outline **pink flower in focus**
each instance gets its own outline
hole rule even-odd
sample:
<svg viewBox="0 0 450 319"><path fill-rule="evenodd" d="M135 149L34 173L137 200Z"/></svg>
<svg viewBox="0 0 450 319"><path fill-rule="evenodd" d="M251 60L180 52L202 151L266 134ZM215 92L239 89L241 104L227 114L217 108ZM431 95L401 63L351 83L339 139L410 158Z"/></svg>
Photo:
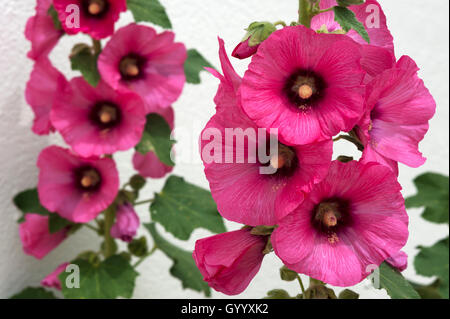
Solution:
<svg viewBox="0 0 450 319"><path fill-rule="evenodd" d="M33 256L38 259L41 259L60 244L67 236L67 230L63 229L55 233L51 234L49 231L49 218L50 217L32 213L27 213L25 216L25 221L19 225L19 232L23 247L24 252L29 255Z"/></svg>
<svg viewBox="0 0 450 319"><path fill-rule="evenodd" d="M249 42L250 38L240 43L235 47L235 48L232 53L232 56L239 59L245 59L255 54L256 53L259 46L259 44L254 46L249 46Z"/></svg>
<svg viewBox="0 0 450 319"><path fill-rule="evenodd" d="M386 259L386 262L390 264L392 266L396 268L401 272L405 270L407 268L408 262L408 257L406 253L402 251L397 252L397 253Z"/></svg>
<svg viewBox="0 0 450 319"><path fill-rule="evenodd" d="M363 114L363 102L364 92L362 84L364 73L360 64L361 57L359 45L346 36L331 34L318 34L312 30L301 26L283 28L275 32L261 44L257 52L253 57L248 70L245 74L241 90L242 98L242 107L249 117L260 127L268 129L274 127L279 129L280 138L283 143L299 145L328 139L341 131L350 131Z"/></svg>
<svg viewBox="0 0 450 319"><path fill-rule="evenodd" d="M335 286L351 286L358 283L371 273L370 265L379 265L389 257L397 253L406 243L408 236L408 217L405 210L403 197L400 192L401 188L394 175L387 167L374 163L364 164L354 161L345 164L334 160L326 179L315 186L300 206L280 222L272 235L271 239L275 252L290 269Z"/></svg>
<svg viewBox="0 0 450 319"><path fill-rule="evenodd" d="M149 151L148 153L144 155L138 152L134 153L132 161L133 163L134 169L138 171L141 176L151 178L161 178L173 170L173 167L162 163L153 151ZM155 111L165 119L169 125L172 130L174 127L174 111L172 107L167 108L159 109Z"/></svg>
<svg viewBox="0 0 450 319"><path fill-rule="evenodd" d="M256 236L250 234L250 229L239 230L220 234L203 239L197 240L193 254L195 262L206 282L213 288L218 291L228 295L234 295L239 294L244 291L259 270L264 256L263 251L267 241L267 236Z"/></svg>
<svg viewBox="0 0 450 319"><path fill-rule="evenodd" d="M355 13L357 20L363 24L369 35L371 45L385 48L394 53L394 49L393 38L387 26L386 17L379 3L375 0L366 0L364 4L348 6L348 8ZM314 17L311 22L311 28L316 31L323 29L328 32L332 32L343 29L334 19L334 11L329 11L320 14ZM346 35L350 37L358 43L367 45L367 43L355 30L351 29ZM320 0L320 10L327 9L337 5L336 0Z"/></svg>
<svg viewBox="0 0 450 319"><path fill-rule="evenodd" d="M127 11L126 0L53 0L54 6L65 32L71 35L81 32L86 33L90 35L97 40L108 37L114 33L114 27L115 23L119 18L121 12ZM77 5L79 13L79 25L77 26L74 17L75 11L70 8Z"/></svg>
<svg viewBox="0 0 450 319"><path fill-rule="evenodd" d="M250 119L243 112L239 103L238 91L241 80L234 71L226 55L223 41L220 40L220 56L224 76L213 70L214 75L220 79L221 83L215 99L217 106L217 112L208 123L202 133L201 153L205 168L205 174L209 182L212 195L217 204L219 213L229 220L253 226L262 225L273 225L299 205L303 199L303 192L309 191L312 185L326 176L331 161L332 151L332 144L331 140L300 146L290 146L278 142L278 153L273 155L265 165L257 157L258 150L251 154L249 146L255 149L263 148L265 152L270 142L261 140L261 136L257 137L258 129ZM248 134L248 143L240 143L227 140L226 131L230 129L254 132L253 136ZM261 168L270 166L274 167L274 172L267 174L261 173ZM216 158L215 151L222 150L221 158ZM220 131L220 139L209 133ZM227 154L231 155L232 161L227 161ZM237 159L242 153L242 161Z"/></svg>
<svg viewBox="0 0 450 319"><path fill-rule="evenodd" d="M55 102L51 114L51 120L53 125L61 134L66 142L72 147L75 152L84 157L97 156L113 153L120 150L126 150L134 146L140 141L145 124L145 108L142 99L132 92L122 93L115 91L102 81L96 88L89 85L82 77L71 79L70 86Z"/></svg>
<svg viewBox="0 0 450 319"><path fill-rule="evenodd" d="M31 43L31 49L27 55L30 59L36 60L42 57L46 57L56 44L65 31L56 29L52 17L48 12L52 3L52 0L37 0L36 11L36 15L28 19L25 31L25 36Z"/></svg>
<svg viewBox="0 0 450 319"><path fill-rule="evenodd" d="M99 57L98 66L103 79L116 90L136 92L145 100L147 113L154 112L159 108L169 107L181 94L185 81L184 65L187 55L184 44L174 42L174 33L169 31L158 34L153 28L135 24L131 24L118 30L105 47Z"/></svg>
<svg viewBox="0 0 450 319"><path fill-rule="evenodd" d="M58 277L66 268L69 264L70 263L66 262L57 267L53 272L48 275L41 281L41 285L45 287L54 288L60 290L61 290L61 283Z"/></svg>
<svg viewBox="0 0 450 319"><path fill-rule="evenodd" d="M131 242L134 236L135 236L140 224L139 218L135 211L133 206L128 203L119 206L117 210L115 224L111 228L111 237L120 239L126 242Z"/></svg>
<svg viewBox="0 0 450 319"><path fill-rule="evenodd" d="M54 128L50 120L50 113L57 96L59 92L64 91L67 85L67 81L64 76L53 66L47 57L41 57L35 64L29 80L26 87L25 96L27 103L32 107L35 117L32 129L35 134L44 135L54 131Z"/></svg>
<svg viewBox="0 0 450 319"><path fill-rule="evenodd" d="M50 146L41 151L37 163L39 169L38 192L40 201L44 207L75 223L87 223L96 217L112 203L118 193L119 185L119 178L115 163L111 158L83 158L79 157L68 150L57 146Z"/></svg>
<svg viewBox="0 0 450 319"><path fill-rule="evenodd" d="M418 68L414 61L407 56L403 56L392 69L386 70L369 83L367 88L366 113L357 127L358 136L365 146L362 158L362 162L378 162L388 166L398 174L397 161L414 168L424 165L425 160L418 148L418 144L424 137L429 127L428 121L433 117L436 107L435 101L425 86L423 82L417 75Z"/></svg>

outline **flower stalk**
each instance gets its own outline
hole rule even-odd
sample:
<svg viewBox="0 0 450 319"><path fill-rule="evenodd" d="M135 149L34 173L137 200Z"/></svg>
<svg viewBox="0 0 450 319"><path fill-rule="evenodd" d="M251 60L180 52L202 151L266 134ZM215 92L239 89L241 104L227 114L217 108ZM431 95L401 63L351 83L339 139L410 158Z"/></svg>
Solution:
<svg viewBox="0 0 450 319"><path fill-rule="evenodd" d="M104 213L105 215L104 236L104 257L107 258L113 255L114 253L114 240L111 235L110 231L115 219L115 207L113 203L111 206L106 209Z"/></svg>
<svg viewBox="0 0 450 319"><path fill-rule="evenodd" d="M299 18L298 22L306 27L310 28L311 26L311 20L313 16L312 13L312 6L309 0L299 0Z"/></svg>

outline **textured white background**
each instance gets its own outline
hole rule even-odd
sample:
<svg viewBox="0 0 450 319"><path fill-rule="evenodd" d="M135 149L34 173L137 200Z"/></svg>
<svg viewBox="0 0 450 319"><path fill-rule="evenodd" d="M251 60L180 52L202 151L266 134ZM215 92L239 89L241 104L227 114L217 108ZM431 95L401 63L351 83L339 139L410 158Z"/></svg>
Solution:
<svg viewBox="0 0 450 319"><path fill-rule="evenodd" d="M31 133L32 114L24 99L24 91L33 63L25 58L30 45L23 36L26 21L34 12L34 0L2 1L0 3L0 69L2 77L0 86L0 298L5 298L29 285L37 285L42 278L62 262L70 260L81 250L96 249L99 243L90 230L82 230L66 241L40 262L22 252L16 221L19 214L11 203L11 199L18 191L37 185L37 172L35 161L40 150L51 143L62 143L58 136L38 137ZM431 123L431 128L420 148L429 160L423 167L416 169L400 166L400 179L405 197L416 192L411 180L422 172L433 171L448 174L449 137L448 48L448 0L380 0L388 19L388 24L394 36L397 56L410 55L421 68L420 75L424 80L437 102L437 112ZM224 38L229 53L245 33L243 29L251 22L257 20L275 21L280 20L291 21L296 19L297 1L293 0L209 0L162 0L172 21L178 40L186 43L187 47L195 47L215 65L219 66L217 36ZM204 71L201 86L186 85L182 98L174 105L176 112L176 126L187 132L176 138L183 141L191 155L175 168L175 173L185 177L189 182L208 187L200 164L195 142L199 132L213 113L214 108L213 99L218 81ZM156 252L153 256L140 265L138 270L141 274L137 281L134 298L202 298L201 294L188 290L183 290L179 281L171 277L168 272L172 262L160 252ZM260 271L248 288L240 297L262 298L269 289L283 288L294 294L298 293L298 287L295 282L288 283L280 281L278 272L281 262L272 254L266 257ZM410 213L410 238L405 248L411 264L417 245L430 245L447 234L448 228L444 226L436 226L420 219L420 210L412 209ZM66 59L74 42L89 41L86 36L81 35L70 38L65 36L51 56L53 63L68 76L74 76ZM117 155L122 183L133 173L130 163L131 151ZM366 279L355 288L363 298L387 298L384 291L374 291ZM198 230L193 233L189 242L178 242L187 249L192 249L196 239L209 235L207 231ZM164 181L156 180L149 183L142 194L150 196L162 187ZM428 283L431 279L417 276L412 265L403 274L419 282ZM351 146L341 142L337 145L338 154L356 154ZM244 74L246 62L232 60L240 74ZM131 13L121 15L120 27L132 21ZM149 212L144 208L139 211L142 222L149 222ZM222 294L213 292L213 298L225 298ZM236 229L238 225L227 223L228 229ZM170 234L166 236L176 242Z"/></svg>

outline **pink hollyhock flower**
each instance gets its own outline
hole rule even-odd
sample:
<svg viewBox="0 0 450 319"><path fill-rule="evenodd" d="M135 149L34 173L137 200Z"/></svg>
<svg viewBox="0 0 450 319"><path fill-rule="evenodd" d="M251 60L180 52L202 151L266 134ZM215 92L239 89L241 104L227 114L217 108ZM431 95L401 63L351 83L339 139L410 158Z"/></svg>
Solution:
<svg viewBox="0 0 450 319"><path fill-rule="evenodd" d="M58 13L59 18L66 33L73 35L81 32L86 33L99 40L100 39L105 38L113 34L115 22L119 19L120 13L127 11L126 0L53 0L54 7ZM73 16L77 14L79 15L79 19ZM71 9L77 7L78 10Z"/></svg>
<svg viewBox="0 0 450 319"><path fill-rule="evenodd" d="M386 17L379 3L375 0L366 0L364 4L350 6L347 8L354 12L357 20L363 24L368 33L370 40L370 44L376 46L385 48L394 53L394 49L393 38L387 26ZM311 28L316 31L321 30L328 32L335 32L342 29L340 25L334 20L334 11L329 11L320 14L314 17L311 22ZM346 35L350 37L357 42L361 44L368 44L355 30L351 29ZM320 10L327 9L337 5L336 0L320 0Z"/></svg>
<svg viewBox="0 0 450 319"><path fill-rule="evenodd" d="M92 220L110 205L116 197L119 187L119 178L115 163L111 158L82 158L72 153L68 150L57 146L50 146L41 151L37 163L39 169L38 192L40 201L44 207L75 223L86 223Z"/></svg>
<svg viewBox="0 0 450 319"><path fill-rule="evenodd" d="M48 12L52 4L52 0L37 0L36 10L36 14L27 21L25 32L25 36L31 43L31 49L27 55L30 59L38 60L41 56L47 56L57 43L64 32L63 30L59 30L55 27L54 22L51 16Z"/></svg>
<svg viewBox="0 0 450 319"><path fill-rule="evenodd" d="M141 176L151 178L161 178L173 170L173 167L163 164L159 159L153 151L149 151L148 153L144 155L138 152L134 153L132 161L133 163L134 169L138 171ZM166 120L172 130L174 127L174 112L172 107L168 107L170 108L165 108L156 110L155 112L162 116Z"/></svg>
<svg viewBox="0 0 450 319"><path fill-rule="evenodd" d="M32 213L27 213L25 216L25 221L19 225L19 233L22 243L24 252L29 255L33 256L38 259L41 259L60 244L67 236L67 230L63 229L55 233L51 234L49 231L49 224L48 219L50 217Z"/></svg>
<svg viewBox="0 0 450 319"><path fill-rule="evenodd" d="M418 68L414 61L407 56L403 56L392 69L386 70L367 85L366 114L358 125L357 130L358 136L365 146L362 158L364 162L377 162L387 165L398 174L397 161L415 168L421 166L426 160L418 150L418 144L424 137L429 127L428 121L433 117L436 107L435 101L425 86L423 82L417 75Z"/></svg>
<svg viewBox="0 0 450 319"><path fill-rule="evenodd" d="M408 262L408 257L406 253L402 251L399 251L399 252L390 257L386 259L387 264L388 263L399 270L400 272L405 270L407 268Z"/></svg>
<svg viewBox="0 0 450 319"><path fill-rule="evenodd" d="M71 88L62 93L55 103L51 112L51 120L54 126L61 134L66 142L72 147L75 152L84 157L97 156L113 153L120 150L126 150L134 146L140 141L145 125L145 108L142 99L137 95L131 92L120 93L114 90L105 83L101 81L96 88L89 85L81 76L70 81Z"/></svg>
<svg viewBox="0 0 450 319"><path fill-rule="evenodd" d="M133 91L139 94L145 100L147 113L154 112L155 109L169 107L180 96L185 82L184 65L187 55L184 44L174 42L174 33L169 31L158 34L153 28L135 24L131 24L117 31L105 47L99 57L98 66L103 79L116 90Z"/></svg>
<svg viewBox="0 0 450 319"><path fill-rule="evenodd" d="M241 80L232 67L226 55L223 41L219 39L220 45L219 53L222 64L223 76L216 71L211 72L222 81L215 99L217 107L217 112L208 123L202 133L201 155L205 166L205 174L209 182L212 195L222 216L233 221L253 226L262 225L275 225L276 221L289 213L302 202L304 191L309 191L310 187L326 176L331 161L332 151L332 144L331 140L300 146L291 146L278 142L278 154L273 154L268 163L264 164L256 158L257 149L253 155L249 148L256 144L256 149L264 148L264 153L270 142L255 136L259 133L257 127L243 112L239 103L239 91ZM231 128L235 132L240 129L244 132L255 132L248 135L248 144L228 141L226 136ZM271 175L262 173L260 169L270 165L274 170ZM237 159L242 153L242 160L234 160L234 155ZM215 133L220 133L219 139ZM232 160L228 161L229 156Z"/></svg>
<svg viewBox="0 0 450 319"><path fill-rule="evenodd" d="M47 57L41 57L35 64L29 80L26 87L25 96L27 102L32 108L35 115L34 122L32 129L35 134L44 135L54 131L54 128L50 120L50 112L59 92L64 91L67 84L67 81L62 73L59 72L51 63Z"/></svg>
<svg viewBox="0 0 450 319"><path fill-rule="evenodd" d="M60 290L61 290L61 283L58 277L66 268L69 264L70 263L66 262L57 267L53 272L48 275L41 281L41 285L45 287L54 288Z"/></svg>
<svg viewBox="0 0 450 319"><path fill-rule="evenodd" d="M259 126L268 129L272 127L278 128L281 141L290 144L305 144L328 139L341 131L350 131L362 116L364 89L362 85L364 74L360 64L361 57L359 45L344 35L326 34L318 34L312 30L301 26L286 27L273 33L269 38L262 43L254 56L244 77L241 90L243 110Z"/></svg>
<svg viewBox="0 0 450 319"><path fill-rule="evenodd" d="M245 59L255 54L256 53L259 46L259 44L255 46L249 46L249 42L250 38L240 43L235 47L235 48L232 53L232 56L239 59Z"/></svg>
<svg viewBox="0 0 450 319"><path fill-rule="evenodd" d="M131 242L134 236L136 236L137 229L139 228L140 222L139 218L135 211L133 206L128 203L119 206L117 210L115 224L111 228L111 237L120 239L126 242Z"/></svg>
<svg viewBox="0 0 450 319"><path fill-rule="evenodd" d="M257 236L250 234L250 229L239 230L220 234L203 239L197 240L193 254L195 262L206 282L213 288L218 291L228 295L234 295L239 294L244 291L259 270L264 256L263 251L267 241L267 236Z"/></svg>
<svg viewBox="0 0 450 319"><path fill-rule="evenodd" d="M376 163L363 164L355 161L344 163L334 161L326 178L314 187L305 200L296 210L282 220L272 234L271 241L275 252L290 269L335 286L351 286L358 283L371 273L372 265L378 266L389 257L397 253L406 243L408 236L408 217L406 213L400 185L395 176L387 167Z"/></svg>

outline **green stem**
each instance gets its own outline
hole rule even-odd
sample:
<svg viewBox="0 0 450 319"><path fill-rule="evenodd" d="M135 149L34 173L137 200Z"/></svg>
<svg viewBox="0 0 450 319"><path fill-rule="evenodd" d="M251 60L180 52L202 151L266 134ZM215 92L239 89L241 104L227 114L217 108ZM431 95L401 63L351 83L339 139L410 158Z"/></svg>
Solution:
<svg viewBox="0 0 450 319"><path fill-rule="evenodd" d="M153 199L147 199L149 200L138 201L140 202L135 202L134 205L135 206L141 205L153 202L155 200Z"/></svg>
<svg viewBox="0 0 450 319"><path fill-rule="evenodd" d="M104 239L104 254L105 258L107 258L113 255L114 249L114 240L111 236L110 231L115 219L115 205L113 204L105 210Z"/></svg>
<svg viewBox="0 0 450 319"><path fill-rule="evenodd" d="M286 23L285 22L280 20L280 21L275 22L274 25L275 26L282 25L280 26L286 27Z"/></svg>
<svg viewBox="0 0 450 319"><path fill-rule="evenodd" d="M87 228L92 230L96 232L97 234L100 230L100 229L96 227L89 224L83 224L83 226L87 227Z"/></svg>
<svg viewBox="0 0 450 319"><path fill-rule="evenodd" d="M94 54L96 55L100 54L101 50L102 50L101 43L99 40L93 39L92 38L93 46Z"/></svg>
<svg viewBox="0 0 450 319"><path fill-rule="evenodd" d="M306 27L310 28L311 26L311 20L313 16L312 13L312 6L309 0L299 0L299 18L298 22Z"/></svg>
<svg viewBox="0 0 450 319"><path fill-rule="evenodd" d="M341 139L346 140L352 143L356 146L358 150L362 152L364 150L364 146L357 138L347 135L340 135L332 140L335 142L341 140Z"/></svg>
<svg viewBox="0 0 450 319"><path fill-rule="evenodd" d="M139 259L133 266L135 268L141 264L145 259L153 254L157 249L157 248L156 244L155 244L151 251L150 251Z"/></svg>
<svg viewBox="0 0 450 319"><path fill-rule="evenodd" d="M306 299L305 290L301 277L297 274L297 279L299 283L302 293L303 300L304 299Z"/></svg>

